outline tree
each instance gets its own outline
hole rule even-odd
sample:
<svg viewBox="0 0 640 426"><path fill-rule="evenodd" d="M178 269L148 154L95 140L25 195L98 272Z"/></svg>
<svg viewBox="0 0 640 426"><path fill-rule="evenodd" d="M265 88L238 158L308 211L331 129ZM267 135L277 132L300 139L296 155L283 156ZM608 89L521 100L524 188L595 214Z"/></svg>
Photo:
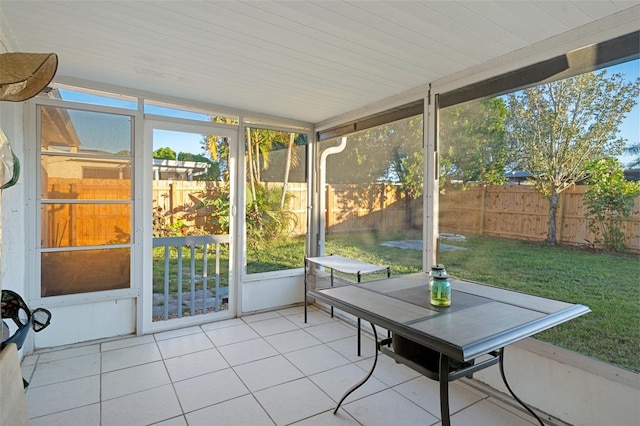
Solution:
<svg viewBox="0 0 640 426"><path fill-rule="evenodd" d="M194 180L201 181L217 181L222 180L219 162L214 162L206 156L201 154L194 154L190 153L180 152L177 156L177 161L188 161L192 162L205 163L209 164L206 174L201 174L194 176Z"/></svg>
<svg viewBox="0 0 640 426"><path fill-rule="evenodd" d="M596 236L595 243L602 244L607 251L615 250L620 251L624 249L624 233L621 228L622 222L630 217L637 194L640 193L640 184L636 182L626 181L622 166L618 160L611 158L606 158L591 162L588 168L589 172L588 184L589 188L585 194L584 204L587 209L586 215L589 219L589 228Z"/></svg>
<svg viewBox="0 0 640 426"><path fill-rule="evenodd" d="M455 179L465 182L485 182L495 184L500 184L504 182L505 163L507 156L504 121L507 114L507 110L504 100L500 98L494 98L443 109L441 112L439 128L440 147L439 151L440 177L442 183Z"/></svg>
<svg viewBox="0 0 640 426"><path fill-rule="evenodd" d="M346 148L338 155L332 155L328 157L327 166L327 183L336 184L369 184L383 181L402 182L404 177L403 173L406 161L413 157L414 152L422 152L422 136L423 126L422 115L375 127L353 135L349 135ZM326 141L330 146L335 140Z"/></svg>
<svg viewBox="0 0 640 426"><path fill-rule="evenodd" d="M301 136L293 132L289 134L289 142L287 145L287 150L285 162L285 166L281 200L280 205L280 210L284 209L286 200L288 181L289 183L289 177L292 167L298 167L300 159L298 155L296 150L294 150L296 140ZM305 142L306 144L306 137Z"/></svg>
<svg viewBox="0 0 640 426"><path fill-rule="evenodd" d="M247 189L246 200L247 232L255 237L264 238L272 238L277 236L277 232L286 228L291 215L285 209L288 199L287 188L290 170L297 166L300 161L295 147L301 145L307 145L308 135L274 130L247 127L245 135L245 161L247 173ZM214 172L225 184L225 189L218 199L204 204L215 206L214 218L216 222L222 224L223 220L222 215L228 213L229 199L229 142L227 138L211 135L203 137L201 144L204 154L210 157L212 165L207 176ZM263 181L263 176L270 167L272 151L286 150L286 157L282 163L284 176L278 175L277 179L282 179L283 184L281 189L268 188ZM214 116L210 119L216 123L238 125L237 119L225 117ZM201 156L192 156L196 159ZM279 201L274 204L275 199Z"/></svg>
<svg viewBox="0 0 640 426"><path fill-rule="evenodd" d="M177 160L180 161L201 162L207 163L211 164L213 162L209 158L201 154L195 154L183 152L179 152L177 156Z"/></svg>
<svg viewBox="0 0 640 426"><path fill-rule="evenodd" d="M167 147L163 147L158 149L153 152L153 158L156 159L172 160L176 160L176 153L172 149Z"/></svg>
<svg viewBox="0 0 640 426"><path fill-rule="evenodd" d="M229 182L229 138L212 135L208 135L203 137L201 144L203 152L211 158L212 166L209 170L212 174L211 179L207 180L221 180L227 183Z"/></svg>
<svg viewBox="0 0 640 426"><path fill-rule="evenodd" d="M250 197L246 197L250 200L254 200L252 207L257 216L259 213L259 200L256 185L261 183L261 173L263 166L265 169L269 167L269 154L272 148L278 133L274 130L264 129L255 129L246 127L246 154L247 172L249 181Z"/></svg>
<svg viewBox="0 0 640 426"><path fill-rule="evenodd" d="M307 143L307 136L290 132L253 128L247 128L245 137L246 145L246 159L248 180L247 209L247 223L251 222L252 227L247 228L251 235L262 238L277 238L279 232L287 229L291 216L288 210L288 201L290 197L287 193L290 170L300 162L294 147L298 145L303 145ZM283 175L277 174L278 181L282 179L282 188L277 190L268 188L264 181L269 181L269 177L262 178L270 168L272 152L286 150L283 167ZM274 196L278 196L279 203L273 205Z"/></svg>
<svg viewBox="0 0 640 426"><path fill-rule="evenodd" d="M412 199L417 199L423 195L423 188L424 174L423 170L424 158L422 152L417 151L407 155L401 155L401 153L396 151L394 154L397 165L394 167L398 170L398 174L400 181L400 188L406 195Z"/></svg>
<svg viewBox="0 0 640 426"><path fill-rule="evenodd" d="M597 73L591 72L562 80L551 82L508 95L508 113L506 121L507 136L514 167L531 173L536 188L546 196L549 203L549 220L546 242L557 244L556 229L556 215L560 193L588 176L588 161L608 156L615 157L621 153L626 143L618 134L619 125L636 103L640 88L640 78L633 82L625 82L622 75L616 73L607 78L606 71Z"/></svg>

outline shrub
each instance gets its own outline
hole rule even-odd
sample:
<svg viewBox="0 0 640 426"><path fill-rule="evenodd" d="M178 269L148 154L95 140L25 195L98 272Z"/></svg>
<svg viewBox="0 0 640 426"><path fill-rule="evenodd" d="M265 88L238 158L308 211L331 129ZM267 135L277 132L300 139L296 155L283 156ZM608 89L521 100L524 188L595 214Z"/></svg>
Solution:
<svg viewBox="0 0 640 426"><path fill-rule="evenodd" d="M602 246L608 251L624 251L624 233L621 228L624 220L630 217L634 204L635 197L640 191L640 184L625 180L623 169L619 161L613 158L606 158L590 162L589 167L590 174L587 182L589 186L584 198L584 204L587 209L585 216L589 219L589 228L596 236L595 243Z"/></svg>

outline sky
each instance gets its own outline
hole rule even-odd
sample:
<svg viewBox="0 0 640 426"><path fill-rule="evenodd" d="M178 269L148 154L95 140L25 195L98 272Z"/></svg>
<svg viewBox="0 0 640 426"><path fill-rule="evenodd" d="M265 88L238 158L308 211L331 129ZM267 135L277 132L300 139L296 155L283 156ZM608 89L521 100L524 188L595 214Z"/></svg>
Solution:
<svg viewBox="0 0 640 426"><path fill-rule="evenodd" d="M202 134L195 134L169 131L154 129L153 136L153 150L164 147L170 147L177 155L181 152L196 154L203 154L201 143L203 136Z"/></svg>
<svg viewBox="0 0 640 426"><path fill-rule="evenodd" d="M202 154L201 142L202 134L195 134L158 130L154 130L154 150L164 147L169 147L177 154L181 152L196 154ZM640 143L640 98L635 107L626 117L619 130L619 135L627 140L627 144ZM96 103L102 105L124 107L135 110L136 105L130 102L67 91L61 91L64 99L74 101ZM208 120L207 115L192 112L151 106L147 106L145 111L155 114L194 119L204 121ZM640 60L635 60L608 68L608 74L621 73L630 81L640 77ZM633 157L629 155L623 155L618 158L625 165L629 163Z"/></svg>
<svg viewBox="0 0 640 426"><path fill-rule="evenodd" d="M153 151L159 148L168 147L175 151L176 155L182 152L194 154L203 154L201 143L204 135L198 134L182 132L178 132L154 129L153 134ZM208 122L210 117L205 114L196 113L188 111L150 106L146 105L145 111L153 114L166 115L175 117L191 119Z"/></svg>
<svg viewBox="0 0 640 426"><path fill-rule="evenodd" d="M627 144L640 143L640 99L638 99L634 108L626 117L620 128L620 135L627 140ZM624 74L627 80L631 81L640 78L640 59L632 61L608 68L608 74L619 73ZM631 161L633 157L629 155L624 155L619 158L623 164L627 164Z"/></svg>
<svg viewBox="0 0 640 426"><path fill-rule="evenodd" d="M199 135L184 134L182 137L176 137L175 133L156 130L154 133L154 150L161 147L169 147L174 150L177 154L182 151L198 154L202 153L200 142L203 136ZM636 143L640 142L640 98L632 110L626 117L619 129L619 135L627 140L628 144ZM640 60L635 60L607 68L608 75L615 73L621 73L630 81L634 80L640 77ZM630 155L626 154L618 157L624 166L631 162L634 157Z"/></svg>

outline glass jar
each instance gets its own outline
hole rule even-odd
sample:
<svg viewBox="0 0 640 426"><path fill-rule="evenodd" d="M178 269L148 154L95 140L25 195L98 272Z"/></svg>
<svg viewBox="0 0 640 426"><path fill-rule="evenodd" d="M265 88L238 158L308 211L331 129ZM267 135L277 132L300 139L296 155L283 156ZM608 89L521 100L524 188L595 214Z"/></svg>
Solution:
<svg viewBox="0 0 640 426"><path fill-rule="evenodd" d="M443 264L436 264L431 267L431 271L429 273L429 289L431 289L432 284L434 275L435 276L439 276L446 275L446 270Z"/></svg>
<svg viewBox="0 0 640 426"><path fill-rule="evenodd" d="M432 305L437 306L450 306L451 302L451 287L449 278L446 274L444 275L436 275L432 277L432 280L430 292L430 301Z"/></svg>

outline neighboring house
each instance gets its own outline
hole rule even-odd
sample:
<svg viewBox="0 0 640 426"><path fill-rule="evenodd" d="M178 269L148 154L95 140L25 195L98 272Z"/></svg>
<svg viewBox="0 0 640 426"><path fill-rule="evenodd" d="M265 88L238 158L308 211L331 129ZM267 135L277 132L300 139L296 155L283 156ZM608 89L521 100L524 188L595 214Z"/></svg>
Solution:
<svg viewBox="0 0 640 426"><path fill-rule="evenodd" d="M505 172L504 176L507 180L507 184L518 185L527 184L531 184L530 179L532 176L531 172L515 170L517 171Z"/></svg>
<svg viewBox="0 0 640 426"><path fill-rule="evenodd" d="M629 181L636 181L636 182L640 181L640 168L636 168L634 169L630 169L624 170L624 175L626 180Z"/></svg>
<svg viewBox="0 0 640 426"><path fill-rule="evenodd" d="M205 175L208 171L211 165L204 162L182 161L173 160L153 159L153 180L193 181L195 177Z"/></svg>
<svg viewBox="0 0 640 426"><path fill-rule="evenodd" d="M511 171L504 174L508 184L514 184L518 185L525 184L530 184L531 173L524 171ZM624 176L627 181L640 181L640 169L630 169L624 170ZM581 181L577 184L583 184Z"/></svg>

